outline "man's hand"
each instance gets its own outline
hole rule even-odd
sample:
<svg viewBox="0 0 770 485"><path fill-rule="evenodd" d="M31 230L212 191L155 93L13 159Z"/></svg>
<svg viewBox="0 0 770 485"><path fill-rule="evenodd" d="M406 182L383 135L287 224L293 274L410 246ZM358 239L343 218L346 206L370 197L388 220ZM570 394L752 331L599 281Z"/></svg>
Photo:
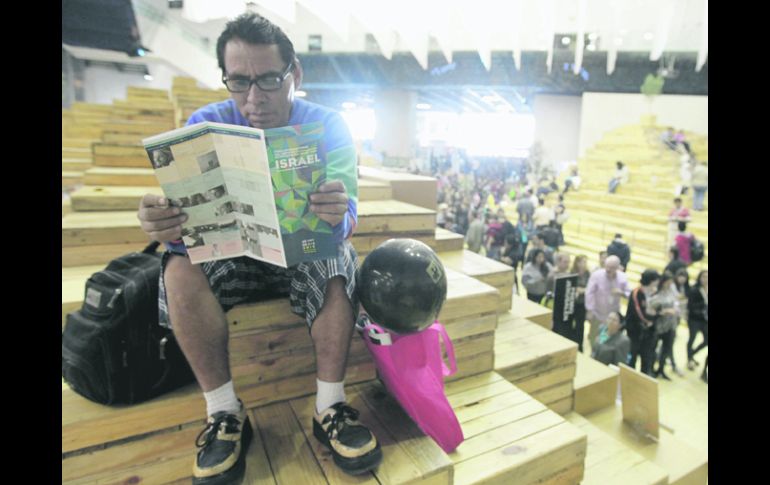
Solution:
<svg viewBox="0 0 770 485"><path fill-rule="evenodd" d="M182 228L181 224L187 220L188 216L182 212L180 208L171 206L166 197L150 194L145 194L141 200L137 216L140 221L142 229L152 239L161 242L167 242L180 239Z"/></svg>
<svg viewBox="0 0 770 485"><path fill-rule="evenodd" d="M323 184L318 187L318 192L310 194L310 210L320 218L334 227L341 223L345 218L348 208L348 198L344 184L338 180L332 180Z"/></svg>

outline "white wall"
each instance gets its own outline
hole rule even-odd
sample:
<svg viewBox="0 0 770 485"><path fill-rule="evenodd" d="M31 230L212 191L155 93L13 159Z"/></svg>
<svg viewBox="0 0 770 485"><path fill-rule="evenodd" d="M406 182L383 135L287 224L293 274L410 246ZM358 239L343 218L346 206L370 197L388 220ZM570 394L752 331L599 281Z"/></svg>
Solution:
<svg viewBox="0 0 770 485"><path fill-rule="evenodd" d="M660 126L668 126L705 135L708 135L708 96L660 95L650 104L645 96L640 94L602 93L583 93L579 143L579 155L582 156L586 150L600 140L605 132L630 124L638 124L643 114L656 114L656 124Z"/></svg>
<svg viewBox="0 0 770 485"><path fill-rule="evenodd" d="M535 140L541 143L543 151L543 161L550 162L577 161L581 116L581 109L582 101L580 96L536 95L533 105L533 112L536 124L535 133Z"/></svg>
<svg viewBox="0 0 770 485"><path fill-rule="evenodd" d="M120 72L113 68L98 66L90 66L85 68L83 73L85 102L104 104L112 104L114 99L126 99L127 87L131 86L170 90L173 76L184 76L185 74L163 64L155 64L148 67L153 80L149 81L145 80L143 74L134 72Z"/></svg>

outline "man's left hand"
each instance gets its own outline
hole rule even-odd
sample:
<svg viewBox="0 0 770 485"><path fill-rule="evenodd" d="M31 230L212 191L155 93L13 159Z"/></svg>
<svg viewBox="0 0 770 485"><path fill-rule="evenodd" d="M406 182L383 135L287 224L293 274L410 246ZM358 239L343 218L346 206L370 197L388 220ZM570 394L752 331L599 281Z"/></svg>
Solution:
<svg viewBox="0 0 770 485"><path fill-rule="evenodd" d="M344 184L338 180L332 180L323 184L318 187L318 191L310 195L310 210L317 215L321 219L327 222L332 226L336 226L344 220L348 209L348 198Z"/></svg>

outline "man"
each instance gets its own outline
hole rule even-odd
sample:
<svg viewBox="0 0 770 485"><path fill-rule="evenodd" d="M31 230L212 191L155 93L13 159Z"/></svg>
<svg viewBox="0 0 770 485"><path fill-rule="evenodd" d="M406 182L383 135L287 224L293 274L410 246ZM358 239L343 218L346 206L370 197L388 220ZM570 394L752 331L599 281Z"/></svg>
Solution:
<svg viewBox="0 0 770 485"><path fill-rule="evenodd" d="M704 202L705 194L708 188L708 170L706 161L703 161L695 167L692 174L691 183L694 191L693 200L693 209L697 211L704 211Z"/></svg>
<svg viewBox="0 0 770 485"><path fill-rule="evenodd" d="M535 211L535 207L532 203L531 198L532 193L530 189L524 194L520 195L519 201L518 201L516 209L519 215L520 220L523 214L527 214L529 220L532 220Z"/></svg>
<svg viewBox="0 0 770 485"><path fill-rule="evenodd" d="M611 312L608 317L605 329L601 332L593 346L592 358L606 365L616 365L620 362L626 364L630 347L630 340L622 331L620 315L616 312Z"/></svg>
<svg viewBox="0 0 770 485"><path fill-rule="evenodd" d="M478 254L483 244L485 231L484 222L482 221L482 217L478 212L474 212L473 216L473 220L470 225L466 234L465 239L468 245L468 249Z"/></svg>
<svg viewBox="0 0 770 485"><path fill-rule="evenodd" d="M536 229L540 230L550 226L551 221L555 219L555 215L553 210L549 207L545 205L545 199L539 199L538 203L538 207L535 211L533 217L533 221Z"/></svg>
<svg viewBox="0 0 770 485"><path fill-rule="evenodd" d="M615 255L620 259L622 271L626 271L628 263L630 262L631 252L629 245L622 239L622 234L616 233L612 242L607 246L607 255L610 256Z"/></svg>
<svg viewBox="0 0 770 485"><path fill-rule="evenodd" d="M682 201L681 197L676 197L674 200L674 206L669 213L668 218L668 238L667 245L670 246L674 243L674 239L677 233L677 228L678 222L690 222L691 218L690 212L687 208L682 206Z"/></svg>
<svg viewBox="0 0 770 485"><path fill-rule="evenodd" d="M552 298L555 290L555 278L569 274L570 274L569 268L570 260L570 254L561 252L554 255L555 266L548 275L546 279L546 292L551 294Z"/></svg>
<svg viewBox="0 0 770 485"><path fill-rule="evenodd" d="M637 357L641 357L641 372L653 377L653 365L655 358L655 349L656 339L654 322L658 312L651 308L648 309L647 298L656 292L660 279L660 275L656 270L648 269L642 273L640 280L640 287L634 289L630 295L626 312L625 328L630 339L630 353L627 365L635 369Z"/></svg>
<svg viewBox="0 0 770 485"><path fill-rule="evenodd" d="M629 295L631 291L625 273L619 270L620 262L619 257L610 255L606 258L604 269L598 270L591 275L586 288L585 299L585 305L587 313L587 319L590 323L589 336L589 343L592 347L601 328L611 312L620 312L620 297Z"/></svg>
<svg viewBox="0 0 770 485"><path fill-rule="evenodd" d="M202 107L189 118L188 125L205 120L259 128L270 128L320 121L324 123L328 180L310 198L310 210L332 226L338 248L337 258L301 264L287 270L248 258L235 258L195 265L191 264L180 241L181 225L188 217L177 208L169 207L165 198L148 194L142 199L138 215L143 229L151 238L165 243L167 250L162 259L159 299L161 325L171 327L204 393L209 417L206 427L196 441L199 448L193 467L193 484L235 483L243 476L252 427L242 404L235 394L228 358L228 326L224 313L234 306L280 295L289 295L292 311L306 319L314 346L317 369L317 394L313 428L314 436L331 450L335 463L347 473L360 473L375 467L383 460L380 444L368 429L355 420L359 412L346 405L344 391L345 364L358 307L354 292L357 255L349 240L357 221L357 189L355 149L345 123L338 113L294 97L301 84L303 72L291 42L282 30L259 15L247 13L228 23L217 42L217 54L225 85L231 93L231 99Z"/></svg>
<svg viewBox="0 0 770 485"><path fill-rule="evenodd" d="M591 270L591 273L593 273L604 268L605 263L608 255L606 250L605 250L598 252L599 260L599 265L595 267Z"/></svg>

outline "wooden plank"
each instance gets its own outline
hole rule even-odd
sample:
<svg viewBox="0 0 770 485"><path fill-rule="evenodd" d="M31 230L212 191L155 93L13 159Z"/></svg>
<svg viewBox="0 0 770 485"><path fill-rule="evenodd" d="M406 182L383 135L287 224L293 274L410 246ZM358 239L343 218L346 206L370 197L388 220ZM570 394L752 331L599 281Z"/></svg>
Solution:
<svg viewBox="0 0 770 485"><path fill-rule="evenodd" d="M97 186L101 185L118 186L159 186L158 182L153 169L151 168L94 167L85 171L84 180L87 185Z"/></svg>
<svg viewBox="0 0 770 485"><path fill-rule="evenodd" d="M158 195L163 195L162 188L155 186L98 186L88 185L80 188L71 194L72 204L76 211L87 211L134 210L138 209L141 199L145 194L150 193Z"/></svg>
<svg viewBox="0 0 770 485"><path fill-rule="evenodd" d="M62 460L62 483L80 484L87 483L129 483L137 478L144 482L164 483L170 481L190 477L192 473L192 465L196 451L195 440L205 423L201 419L199 423L189 425L182 430L155 435L139 440L68 458Z"/></svg>
<svg viewBox="0 0 770 485"><path fill-rule="evenodd" d="M412 204L435 211L437 206L437 182L435 178L404 173L391 172L367 166L359 166L359 172L362 177L369 179L387 183L392 187L394 199Z"/></svg>
<svg viewBox="0 0 770 485"><path fill-rule="evenodd" d="M583 484L582 480L584 475L584 466L581 464L576 464L572 466L560 471L549 477L537 480L536 482L532 482L532 485L568 485Z"/></svg>
<svg viewBox="0 0 770 485"><path fill-rule="evenodd" d="M568 423L563 422L539 432L532 433L488 452L460 462L455 461L455 485L481 483L487 484L533 483L553 475L553 471L568 468L582 462L585 456L586 438L584 433ZM517 437L523 433L516 433Z"/></svg>
<svg viewBox="0 0 770 485"><path fill-rule="evenodd" d="M386 200L393 199L392 190L389 184L388 184L366 179L358 179L359 200Z"/></svg>
<svg viewBox="0 0 770 485"><path fill-rule="evenodd" d="M546 404L547 407L558 414L564 415L574 410L574 400L572 396L568 396L568 397L552 402Z"/></svg>
<svg viewBox="0 0 770 485"><path fill-rule="evenodd" d="M264 442L268 444L266 451L277 484L316 484L321 485L327 483L323 476L322 471L288 403L278 403L257 408L252 411L256 426Z"/></svg>
<svg viewBox="0 0 770 485"><path fill-rule="evenodd" d="M658 384L656 380L621 363L619 365L620 371L619 375L623 408L623 420L628 423L639 432L659 438L659 415Z"/></svg>
<svg viewBox="0 0 770 485"><path fill-rule="evenodd" d="M575 412L585 415L600 409L614 405L617 393L618 379L618 372L591 358L579 352L576 361L577 366L574 381Z"/></svg>
<svg viewBox="0 0 770 485"><path fill-rule="evenodd" d="M573 363L558 367L527 377L516 382L516 386L525 392L532 394L532 393L573 379L575 375L576 365Z"/></svg>
<svg viewBox="0 0 770 485"><path fill-rule="evenodd" d="M473 419L467 419L467 414L463 414L463 418L466 419L462 424L463 433L466 440L482 435L499 427L507 424L512 423L536 414L541 413L546 410L546 406L523 393L507 393L496 396L486 401L490 403L496 400L506 400L515 397L513 401L508 402L506 407L494 412L477 417ZM456 412L461 411L456 408Z"/></svg>
<svg viewBox="0 0 770 485"><path fill-rule="evenodd" d="M489 285L499 289L504 288L512 289L514 281L514 272L512 267L477 254L467 250L439 253L439 257L443 265L462 273L475 278Z"/></svg>
<svg viewBox="0 0 770 485"><path fill-rule="evenodd" d="M518 318L525 318L538 324L549 330L552 328L552 310L532 302L525 298L514 294L513 299L513 303L511 311L514 316Z"/></svg>
<svg viewBox="0 0 770 485"><path fill-rule="evenodd" d="M415 232L421 232L432 235L435 231L435 212L430 210L393 200L385 201L359 201L358 225L356 229L356 234Z"/></svg>
<svg viewBox="0 0 770 485"><path fill-rule="evenodd" d="M403 451L420 471L424 483L434 483L429 479L433 474L435 483L452 483L453 471L452 462L431 438L427 437L411 419L392 396L386 390L380 381L375 381L370 383L355 386L355 390L370 413L383 423L392 437L397 441ZM377 478L382 478L378 472Z"/></svg>
<svg viewBox="0 0 770 485"><path fill-rule="evenodd" d="M577 352L577 344L553 333L543 333L504 342L495 342L495 369L508 380L514 383L529 376L557 367L574 363Z"/></svg>
<svg viewBox="0 0 770 485"><path fill-rule="evenodd" d="M62 158L62 171L73 171L84 172L92 167L92 160L89 158Z"/></svg>
<svg viewBox="0 0 770 485"><path fill-rule="evenodd" d="M532 397L543 403L547 404L571 397L572 393L572 380L565 382L531 393Z"/></svg>

